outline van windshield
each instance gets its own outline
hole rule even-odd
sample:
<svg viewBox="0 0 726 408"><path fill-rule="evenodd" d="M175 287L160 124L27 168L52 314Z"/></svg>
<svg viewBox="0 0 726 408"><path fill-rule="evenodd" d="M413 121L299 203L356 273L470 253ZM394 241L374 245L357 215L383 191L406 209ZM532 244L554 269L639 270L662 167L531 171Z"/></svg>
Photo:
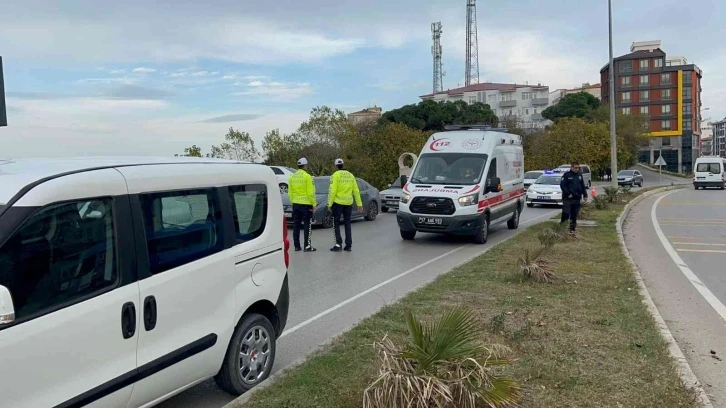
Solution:
<svg viewBox="0 0 726 408"><path fill-rule="evenodd" d="M544 172L538 172L534 171L536 172L529 172L525 173L524 178L525 179L536 179L540 177L543 173Z"/></svg>
<svg viewBox="0 0 726 408"><path fill-rule="evenodd" d="M480 182L482 175L488 156L483 154L449 153L428 153L420 156L417 163L416 168L411 178L411 182L416 183L436 184L459 185L466 185L477 184Z"/></svg>
<svg viewBox="0 0 726 408"><path fill-rule="evenodd" d="M402 188L401 181L401 177L399 177L391 184L391 188Z"/></svg>
<svg viewBox="0 0 726 408"><path fill-rule="evenodd" d="M714 174L718 174L722 172L721 171L720 163L699 163L697 166L697 172L709 172Z"/></svg>

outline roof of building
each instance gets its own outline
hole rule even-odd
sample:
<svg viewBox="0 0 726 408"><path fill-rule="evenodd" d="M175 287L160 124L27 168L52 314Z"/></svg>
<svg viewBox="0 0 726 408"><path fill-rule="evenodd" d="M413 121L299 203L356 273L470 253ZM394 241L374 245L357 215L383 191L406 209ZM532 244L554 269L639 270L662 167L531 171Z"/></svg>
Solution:
<svg viewBox="0 0 726 408"><path fill-rule="evenodd" d="M494 90L502 92L510 91L514 91L518 88L530 88L541 89L548 88L548 86L544 86L540 84L536 85L518 84L494 83L481 83L477 84L473 84L468 86L451 89L441 92L428 94L420 96L420 98L424 98L442 94L446 94L450 96L455 95L460 95L466 92L495 91Z"/></svg>
<svg viewBox="0 0 726 408"><path fill-rule="evenodd" d="M349 115L379 115L383 112L381 107L370 107L372 108L367 108L360 111L349 113Z"/></svg>
<svg viewBox="0 0 726 408"><path fill-rule="evenodd" d="M665 52L659 48L652 51L642 50L636 51L614 58L614 61L630 60L637 59L647 58L651 57L666 56ZM609 61L601 68L600 72L603 72L609 65Z"/></svg>

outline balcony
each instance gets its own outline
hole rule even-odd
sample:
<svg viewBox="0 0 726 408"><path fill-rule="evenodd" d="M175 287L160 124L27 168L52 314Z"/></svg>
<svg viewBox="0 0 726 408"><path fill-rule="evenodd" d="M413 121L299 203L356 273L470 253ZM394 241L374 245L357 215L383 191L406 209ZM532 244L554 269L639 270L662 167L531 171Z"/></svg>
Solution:
<svg viewBox="0 0 726 408"><path fill-rule="evenodd" d="M502 108L507 108L516 107L517 105L517 101L515 100L510 100L506 101L500 101L499 103L499 107Z"/></svg>
<svg viewBox="0 0 726 408"><path fill-rule="evenodd" d="M531 115L531 120L534 121L539 121L543 120L542 114L540 113L536 113Z"/></svg>
<svg viewBox="0 0 726 408"><path fill-rule="evenodd" d="M549 98L545 98L547 97L543 98L536 98L532 99L532 104L535 105L548 105L549 103Z"/></svg>

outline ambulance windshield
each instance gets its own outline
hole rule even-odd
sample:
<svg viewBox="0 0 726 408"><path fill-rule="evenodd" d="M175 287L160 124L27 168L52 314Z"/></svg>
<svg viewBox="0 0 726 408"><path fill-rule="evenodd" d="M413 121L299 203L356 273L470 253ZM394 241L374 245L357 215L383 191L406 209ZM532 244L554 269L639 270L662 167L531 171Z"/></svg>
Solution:
<svg viewBox="0 0 726 408"><path fill-rule="evenodd" d="M459 185L468 185L477 184L480 182L482 175L488 156L483 154L447 153L427 153L420 156L413 174L410 181L414 183L436 184Z"/></svg>

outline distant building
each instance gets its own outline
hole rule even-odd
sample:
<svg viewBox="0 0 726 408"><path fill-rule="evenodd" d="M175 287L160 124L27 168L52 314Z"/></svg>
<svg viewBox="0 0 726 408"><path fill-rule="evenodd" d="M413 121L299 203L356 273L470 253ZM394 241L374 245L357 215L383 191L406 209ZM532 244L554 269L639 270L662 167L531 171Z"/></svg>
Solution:
<svg viewBox="0 0 726 408"><path fill-rule="evenodd" d="M633 42L629 54L615 58L615 99L616 109L625 114L640 114L649 116L648 129L651 137L649 145L642 148L639 157L639 161L653 164L657 160L661 151L668 170L678 172L691 172L693 164L699 155L701 128L701 84L702 72L695 64L689 64L684 57L676 57L668 58L662 49L660 41ZM603 103L609 103L609 63L601 69L601 90Z"/></svg>
<svg viewBox="0 0 726 408"><path fill-rule="evenodd" d="M711 123L713 135L712 138L712 154L717 156L726 157L726 117L722 121L716 122Z"/></svg>
<svg viewBox="0 0 726 408"><path fill-rule="evenodd" d="M701 137L701 155L705 156L709 156L713 154L712 144L713 140L713 138L709 136L710 137Z"/></svg>
<svg viewBox="0 0 726 408"><path fill-rule="evenodd" d="M553 105L559 102L564 96L581 92L585 92L590 94L594 96L599 100L603 99L602 98L601 84L599 83L591 85L590 83L584 83L581 87L577 88L567 89L558 89L554 91L549 93L550 105Z"/></svg>
<svg viewBox="0 0 726 408"><path fill-rule="evenodd" d="M549 87L541 85L490 83L480 83L464 87L452 89L442 92L420 96L421 100L450 101L462 100L470 104L478 102L488 104L501 121L513 119L518 121L525 128L542 128L551 122L543 118L541 114L543 110L549 106Z"/></svg>
<svg viewBox="0 0 726 408"><path fill-rule="evenodd" d="M356 124L368 121L375 121L379 119L382 115L382 108L375 106L373 107L364 109L360 111L351 113L347 115L348 119L350 123Z"/></svg>

